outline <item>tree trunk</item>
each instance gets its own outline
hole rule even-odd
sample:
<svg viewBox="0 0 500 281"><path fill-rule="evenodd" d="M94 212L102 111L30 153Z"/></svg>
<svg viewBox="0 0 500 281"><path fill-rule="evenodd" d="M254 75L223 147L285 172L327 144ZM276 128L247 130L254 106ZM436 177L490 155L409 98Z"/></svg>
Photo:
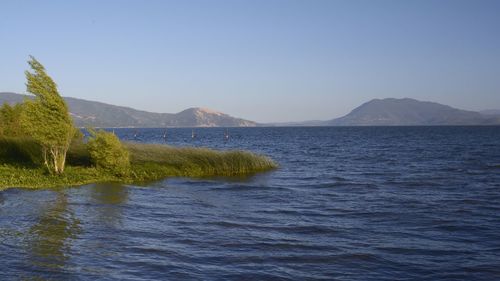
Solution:
<svg viewBox="0 0 500 281"><path fill-rule="evenodd" d="M69 146L65 146L61 147L52 147L47 150L51 153L44 152L44 161L46 166L51 173L53 172L56 174L62 174L64 171L67 152ZM53 163L51 167L49 163ZM49 158L48 156L50 156L50 160Z"/></svg>
<svg viewBox="0 0 500 281"><path fill-rule="evenodd" d="M57 158L58 160L57 153L58 155L57 151L57 148L53 147L51 150L52 157L54 168L54 172L57 174L59 174L58 167Z"/></svg>
<svg viewBox="0 0 500 281"><path fill-rule="evenodd" d="M42 152L44 164L49 171L50 171L50 169L48 157L48 151L47 147L43 146L42 148Z"/></svg>
<svg viewBox="0 0 500 281"><path fill-rule="evenodd" d="M63 150L61 154L61 168L60 166L61 173L63 173L65 168L65 164L67 152L68 148L63 148Z"/></svg>

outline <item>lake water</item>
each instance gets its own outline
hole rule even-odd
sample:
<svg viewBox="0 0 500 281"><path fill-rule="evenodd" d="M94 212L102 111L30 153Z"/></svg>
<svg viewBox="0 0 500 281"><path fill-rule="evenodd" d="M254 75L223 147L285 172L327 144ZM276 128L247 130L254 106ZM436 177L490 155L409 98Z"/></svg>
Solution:
<svg viewBox="0 0 500 281"><path fill-rule="evenodd" d="M224 128L195 129L196 139L191 139L192 129L167 129L168 144L203 146L221 149L245 149L269 155L281 165L278 170L244 179L202 179L172 178L142 186L98 184L52 191L35 191L12 189L0 192L0 280L320 280L500 280L500 127L388 127L342 128L229 128L230 141L224 141ZM164 129L120 129L114 131L123 139L162 144Z"/></svg>

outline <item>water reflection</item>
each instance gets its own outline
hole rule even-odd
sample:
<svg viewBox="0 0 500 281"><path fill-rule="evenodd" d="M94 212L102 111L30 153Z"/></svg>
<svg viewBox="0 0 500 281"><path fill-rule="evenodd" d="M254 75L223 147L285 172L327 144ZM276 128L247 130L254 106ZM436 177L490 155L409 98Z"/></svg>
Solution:
<svg viewBox="0 0 500 281"><path fill-rule="evenodd" d="M93 201L98 204L96 218L98 220L105 225L115 226L121 224L123 219L123 210L121 206L127 202L128 198L128 188L120 184L110 183L103 184L97 184L93 185L90 189L90 195Z"/></svg>
<svg viewBox="0 0 500 281"><path fill-rule="evenodd" d="M43 267L42 271L64 267L70 255L71 245L72 239L75 239L81 231L80 222L68 206L68 196L64 191L57 192L55 201L45 210L42 209L38 220L28 231L29 235L28 252L31 264L36 267Z"/></svg>

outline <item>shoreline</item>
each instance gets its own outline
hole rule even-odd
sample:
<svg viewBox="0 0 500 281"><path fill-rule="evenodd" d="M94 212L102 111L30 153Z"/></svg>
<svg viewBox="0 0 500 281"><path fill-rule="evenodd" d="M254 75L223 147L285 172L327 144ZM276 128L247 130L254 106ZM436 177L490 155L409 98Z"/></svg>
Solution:
<svg viewBox="0 0 500 281"><path fill-rule="evenodd" d="M11 188L40 189L47 189L63 187L71 187L102 182L112 182L124 184L141 183L160 180L173 177L188 177L192 178L245 176L268 171L278 168L277 164L271 159L265 156L246 151L221 151L205 148L183 147L174 147L165 145L133 143L125 143L125 147L130 153L131 168L127 175L117 175L105 170L97 168L90 163L88 152L85 145L74 146L69 152L69 162L63 174L59 175L50 174L43 168L32 163L19 163L0 160L0 191Z"/></svg>

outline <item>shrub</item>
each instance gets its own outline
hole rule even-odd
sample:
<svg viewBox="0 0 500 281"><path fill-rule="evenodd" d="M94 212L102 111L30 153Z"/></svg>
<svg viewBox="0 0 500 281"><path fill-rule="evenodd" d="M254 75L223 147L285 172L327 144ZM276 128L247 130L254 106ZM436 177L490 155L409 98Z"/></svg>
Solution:
<svg viewBox="0 0 500 281"><path fill-rule="evenodd" d="M102 130L97 131L93 130L89 130L91 136L87 145L91 160L97 168L105 170L114 174L124 176L129 174L130 166L129 153L116 136L112 133L106 132Z"/></svg>

